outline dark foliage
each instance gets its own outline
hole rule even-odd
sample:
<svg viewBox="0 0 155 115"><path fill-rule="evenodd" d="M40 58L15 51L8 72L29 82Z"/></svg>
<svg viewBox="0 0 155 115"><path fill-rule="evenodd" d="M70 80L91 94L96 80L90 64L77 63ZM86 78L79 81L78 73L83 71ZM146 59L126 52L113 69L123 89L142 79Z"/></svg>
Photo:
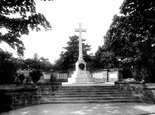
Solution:
<svg viewBox="0 0 155 115"><path fill-rule="evenodd" d="M40 78L42 75L41 71L39 70L33 70L33 71L29 73L31 78L34 83L37 83L40 79Z"/></svg>
<svg viewBox="0 0 155 115"><path fill-rule="evenodd" d="M117 59L121 59L122 67L124 67L128 66L132 71L134 78L138 80L145 80L148 82L154 82L155 77L154 79L153 77L155 69L155 17L155 1L153 0L124 0L124 1L121 7L120 6L120 11L121 15L115 15L112 23L104 38L105 38L105 46L108 51L113 53Z"/></svg>
<svg viewBox="0 0 155 115"><path fill-rule="evenodd" d="M25 48L23 42L19 38L24 34L28 35L29 34L29 30L30 28L33 30L39 31L41 28L40 29L39 25L43 26L46 30L52 29L50 24L42 14L36 12L35 0L0 0L0 29L3 28L4 28L9 32L5 34L0 33L0 40L1 40L9 44L12 48L17 50L18 54L22 55L25 53L23 52Z"/></svg>
<svg viewBox="0 0 155 115"><path fill-rule="evenodd" d="M2 51L1 49L0 51L0 63L1 61L0 66L0 83L3 84L11 82L15 81L14 80L16 75L17 67L14 61L14 59L10 53Z"/></svg>
<svg viewBox="0 0 155 115"><path fill-rule="evenodd" d="M123 79L132 78L133 77L131 72L130 68L122 68Z"/></svg>
<svg viewBox="0 0 155 115"><path fill-rule="evenodd" d="M17 60L18 69L25 70L23 69L28 70L39 70L37 69L44 71L51 71L51 70L53 67L49 60L47 58L41 57L42 58L37 57L35 58L30 58L23 60L25 59L17 59L16 62Z"/></svg>
<svg viewBox="0 0 155 115"><path fill-rule="evenodd" d="M101 46L103 47L99 46L98 49L95 54L93 61L94 65L93 63L94 67L94 69L102 69L115 68L119 66L118 64L117 57L116 59L115 53L112 52L107 49L105 45Z"/></svg>
<svg viewBox="0 0 155 115"><path fill-rule="evenodd" d="M60 58L55 62L54 67L55 70L63 71L67 70L66 71L70 69L70 70L74 70L75 68L75 63L77 62L79 53L79 37L74 35L75 36L71 36L69 39L71 40L68 42L67 41L67 46L62 48L66 50L62 52L61 51ZM90 45L84 43L85 40L83 39L82 47L83 49L83 57L86 62L90 62L90 57L87 53L89 50L90 52L91 47L90 49Z"/></svg>
<svg viewBox="0 0 155 115"><path fill-rule="evenodd" d="M24 83L25 78L24 74L21 74L17 76L20 81L20 83Z"/></svg>

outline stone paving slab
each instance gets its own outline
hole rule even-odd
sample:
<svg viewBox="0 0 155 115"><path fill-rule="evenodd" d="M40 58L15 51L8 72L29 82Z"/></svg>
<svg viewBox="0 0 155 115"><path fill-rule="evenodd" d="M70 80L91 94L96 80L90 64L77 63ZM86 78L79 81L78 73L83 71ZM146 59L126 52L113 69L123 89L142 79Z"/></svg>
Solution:
<svg viewBox="0 0 155 115"><path fill-rule="evenodd" d="M33 106L23 108L15 110L8 112L3 113L0 115L155 115L155 104L146 104L128 103L118 103L102 104L104 103L99 104L91 103L93 104L88 103L90 104L45 104Z"/></svg>
<svg viewBox="0 0 155 115"><path fill-rule="evenodd" d="M99 82L95 83L97 82L87 83L72 83L72 84L67 82L63 82L62 85L63 86L114 86L114 82Z"/></svg>

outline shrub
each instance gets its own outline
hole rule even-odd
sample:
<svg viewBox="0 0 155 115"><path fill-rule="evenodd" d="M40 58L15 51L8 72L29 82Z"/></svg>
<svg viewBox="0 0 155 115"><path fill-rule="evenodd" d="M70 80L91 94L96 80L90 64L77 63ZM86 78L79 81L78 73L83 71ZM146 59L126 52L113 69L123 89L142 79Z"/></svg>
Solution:
<svg viewBox="0 0 155 115"><path fill-rule="evenodd" d="M11 82L14 82L16 74L17 68L15 61L13 59L11 54L7 52L5 52L1 50L0 51L0 83L3 84Z"/></svg>
<svg viewBox="0 0 155 115"><path fill-rule="evenodd" d="M134 69L132 73L133 77L136 81L141 81L142 80L142 76L140 71L142 70L138 69Z"/></svg>
<svg viewBox="0 0 155 115"><path fill-rule="evenodd" d="M23 83L24 83L25 78L24 74L20 74L19 76L18 74L18 78L22 84Z"/></svg>
<svg viewBox="0 0 155 115"><path fill-rule="evenodd" d="M123 79L132 78L132 74L130 69L128 68L123 68L121 72L122 72L123 78Z"/></svg>
<svg viewBox="0 0 155 115"><path fill-rule="evenodd" d="M28 74L30 75L30 76L33 82L36 83L41 79L39 78L43 75L42 74L40 70L34 70Z"/></svg>
<svg viewBox="0 0 155 115"><path fill-rule="evenodd" d="M144 81L148 83L155 83L155 75L154 71L155 71L154 69L142 68L141 72L141 76L142 76Z"/></svg>
<svg viewBox="0 0 155 115"><path fill-rule="evenodd" d="M140 67L142 68L137 68L133 70L133 78L138 81L145 81L147 83L155 83L155 71L154 73L155 70L155 69L154 69L150 67Z"/></svg>

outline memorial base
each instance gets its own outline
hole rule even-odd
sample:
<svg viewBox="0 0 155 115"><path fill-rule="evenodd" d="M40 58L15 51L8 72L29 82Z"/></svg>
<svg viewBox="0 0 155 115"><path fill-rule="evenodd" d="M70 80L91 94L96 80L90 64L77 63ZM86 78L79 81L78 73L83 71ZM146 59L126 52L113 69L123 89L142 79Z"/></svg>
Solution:
<svg viewBox="0 0 155 115"><path fill-rule="evenodd" d="M93 79L89 71L74 71L74 72L71 77L72 78L68 78L68 83L72 83L70 84L75 83L91 83L95 81L94 78Z"/></svg>

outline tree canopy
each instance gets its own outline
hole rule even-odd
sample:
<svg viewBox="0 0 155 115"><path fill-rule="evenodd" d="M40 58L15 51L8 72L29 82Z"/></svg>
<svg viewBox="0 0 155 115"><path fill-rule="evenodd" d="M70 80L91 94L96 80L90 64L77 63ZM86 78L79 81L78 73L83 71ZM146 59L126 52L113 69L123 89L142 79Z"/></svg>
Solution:
<svg viewBox="0 0 155 115"><path fill-rule="evenodd" d="M64 71L69 69L73 69L71 70L75 69L75 63L77 62L79 53L79 37L75 35L70 37L69 36L69 41L67 42L67 46L62 48L65 50L61 52L60 57L55 63L54 65L55 69L59 70L63 70ZM90 58L88 54L87 55L88 50L89 52L91 48L90 49L90 45L84 43L85 40L83 38L82 42L83 40L82 46L83 50L82 48L83 52L83 57L86 62L90 60Z"/></svg>
<svg viewBox="0 0 155 115"><path fill-rule="evenodd" d="M47 71L51 71L53 68L53 66L50 62L48 58L41 57L37 56L39 55L35 53L33 58L21 59L16 59L16 62L18 66L18 69L23 70L36 70Z"/></svg>
<svg viewBox="0 0 155 115"><path fill-rule="evenodd" d="M94 62L94 69L103 69L114 68L118 67L117 58L116 58L114 53L110 51L107 50L105 46L106 45L101 46L103 47L99 46L98 49L95 54L93 64Z"/></svg>
<svg viewBox="0 0 155 115"><path fill-rule="evenodd" d="M0 32L0 39L10 45L12 48L17 50L18 54L22 55L25 53L23 52L25 48L23 43L21 39L20 40L21 35L25 34L29 34L30 28L33 30L39 31L41 29L40 26L44 27L46 31L47 30L51 29L51 26L49 22L48 22L43 14L39 13L36 12L36 4L34 0L1 0L0 3L0 29L4 29L8 32L4 34Z"/></svg>
<svg viewBox="0 0 155 115"><path fill-rule="evenodd" d="M120 8L120 15L115 15L112 23L104 38L105 38L105 47L110 51L114 53L117 58L122 60L122 63L126 63L131 67L129 68L135 67L140 69L138 70L142 72L142 68L144 73L151 73L147 71L153 71L155 68L155 30L155 1L153 0L148 0L150 1L144 0L125 0ZM142 79L146 77L147 75L142 74L141 72Z"/></svg>
<svg viewBox="0 0 155 115"><path fill-rule="evenodd" d="M8 52L4 51L1 49L0 50L0 84L2 84L14 81L16 73L18 66L17 68L16 62L14 57L12 57L12 54Z"/></svg>

